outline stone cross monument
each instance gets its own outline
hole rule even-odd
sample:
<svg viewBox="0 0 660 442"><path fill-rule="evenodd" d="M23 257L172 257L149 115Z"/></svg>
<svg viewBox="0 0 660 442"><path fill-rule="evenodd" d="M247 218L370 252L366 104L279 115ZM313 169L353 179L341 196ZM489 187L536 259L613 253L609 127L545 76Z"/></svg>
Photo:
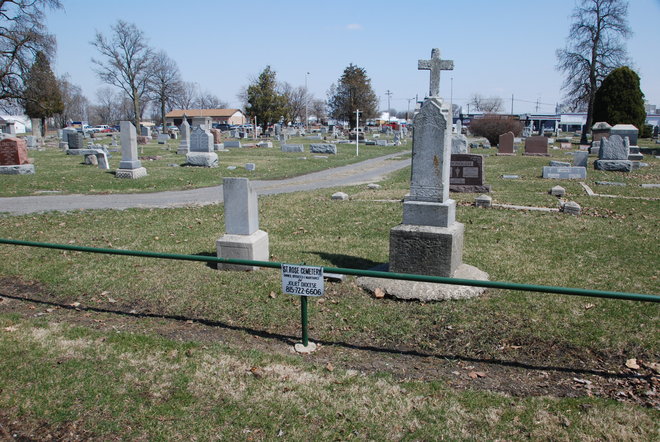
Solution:
<svg viewBox="0 0 660 442"><path fill-rule="evenodd" d="M418 60L418 70L430 70L430 88L429 97L438 97L439 95L440 74L441 70L453 70L454 67L453 60L440 60L440 50L437 48L433 48L430 60Z"/></svg>
<svg viewBox="0 0 660 442"><path fill-rule="evenodd" d="M419 70L430 70L430 96L426 98L419 112L414 118L412 165L410 193L404 198L403 211L403 223L390 231L390 271L449 277L452 277L462 262L463 234L464 225L455 221L456 202L449 198L452 118L448 107L438 95L439 91L440 71L453 69L453 61L440 59L440 51L433 48L431 60L420 60L418 66Z"/></svg>

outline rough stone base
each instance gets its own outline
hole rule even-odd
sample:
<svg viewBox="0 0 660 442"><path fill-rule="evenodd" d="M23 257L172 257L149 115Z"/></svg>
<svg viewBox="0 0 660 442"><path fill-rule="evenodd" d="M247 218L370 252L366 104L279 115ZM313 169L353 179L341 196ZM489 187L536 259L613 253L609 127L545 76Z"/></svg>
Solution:
<svg viewBox="0 0 660 442"><path fill-rule="evenodd" d="M450 192L463 193L491 193L491 185L450 185Z"/></svg>
<svg viewBox="0 0 660 442"><path fill-rule="evenodd" d="M191 166L208 167L218 167L219 159L218 161L218 156L216 153L198 152L191 152L186 155L186 163Z"/></svg>
<svg viewBox="0 0 660 442"><path fill-rule="evenodd" d="M597 170L611 171L615 171L630 172L632 169L632 162L628 160L595 160L594 163L594 168Z"/></svg>
<svg viewBox="0 0 660 442"><path fill-rule="evenodd" d="M177 154L180 155L185 155L189 153L189 148L187 147L183 148L179 147L177 151Z"/></svg>
<svg viewBox="0 0 660 442"><path fill-rule="evenodd" d="M361 277L356 280L357 285L373 294L377 288L382 290L386 295L400 299L406 300L433 301L467 299L475 297L484 293L487 288L481 287L456 285L450 284L433 283L398 280L368 277ZM475 267L465 264L461 264L454 273L453 278L480 280L489 280L488 274ZM377 268L373 270L387 271L387 263L381 268Z"/></svg>
<svg viewBox="0 0 660 442"><path fill-rule="evenodd" d="M34 165L30 164L25 164L21 165L10 165L0 166L0 174L7 175L20 175L35 174L35 169Z"/></svg>
<svg viewBox="0 0 660 442"><path fill-rule="evenodd" d="M522 155L529 156L550 156L550 154L546 153L525 153Z"/></svg>
<svg viewBox="0 0 660 442"><path fill-rule="evenodd" d="M425 226L402 224L391 229L390 234L390 271L398 273L407 273L447 277L451 277L462 262L463 238L464 227L462 223L455 222L448 227Z"/></svg>
<svg viewBox="0 0 660 442"><path fill-rule="evenodd" d="M516 153L497 153L496 156L516 156Z"/></svg>
<svg viewBox="0 0 660 442"><path fill-rule="evenodd" d="M225 234L216 241L217 256L220 258L241 259L264 261L269 261L269 242L268 233L258 229L257 231L249 235ZM218 270L227 270L250 271L258 270L257 266L248 266L218 263L217 266Z"/></svg>
<svg viewBox="0 0 660 442"><path fill-rule="evenodd" d="M116 178L138 179L142 177L147 176L147 172L144 167L140 167L135 169L117 169L115 174Z"/></svg>

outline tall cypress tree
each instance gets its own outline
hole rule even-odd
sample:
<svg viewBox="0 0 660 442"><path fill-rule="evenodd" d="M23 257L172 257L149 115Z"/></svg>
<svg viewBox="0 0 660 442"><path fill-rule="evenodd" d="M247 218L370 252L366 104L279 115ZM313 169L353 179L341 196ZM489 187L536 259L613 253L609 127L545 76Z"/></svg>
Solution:
<svg viewBox="0 0 660 442"><path fill-rule="evenodd" d="M378 99L371 86L371 80L367 75L365 69L352 64L350 64L344 71L336 86L333 83L328 94L328 107L333 118L341 120L349 121L351 127L356 126L356 111L360 109L360 121L366 122L366 119L373 118L377 115L377 109Z"/></svg>
<svg viewBox="0 0 660 442"><path fill-rule="evenodd" d="M638 128L641 132L645 124L646 114L644 106L644 95L640 88L640 78L633 70L626 66L614 70L604 79L595 96L594 107L594 117L595 121L607 121L610 125L623 124L632 124Z"/></svg>
<svg viewBox="0 0 660 442"><path fill-rule="evenodd" d="M266 67L259 76L247 89L247 103L246 112L249 117L257 117L257 122L265 131L270 124L276 123L286 115L287 111L287 101L285 96L278 93L277 89L276 72L271 69L269 65Z"/></svg>
<svg viewBox="0 0 660 442"><path fill-rule="evenodd" d="M41 119L43 128L46 117L47 119L63 111L64 107L62 96L57 79L51 69L49 61L46 55L42 52L37 52L34 63L29 70L25 79L25 87L23 92L22 103L25 109L27 115L31 118L37 118Z"/></svg>

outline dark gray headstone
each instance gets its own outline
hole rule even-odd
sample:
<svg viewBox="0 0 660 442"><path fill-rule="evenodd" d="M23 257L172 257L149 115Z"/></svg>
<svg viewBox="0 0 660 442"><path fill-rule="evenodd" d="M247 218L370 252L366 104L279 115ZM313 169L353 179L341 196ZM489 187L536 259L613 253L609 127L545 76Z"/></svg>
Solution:
<svg viewBox="0 0 660 442"><path fill-rule="evenodd" d="M312 153L333 154L337 154L337 149L336 145L332 144L311 144L310 147L310 152Z"/></svg>
<svg viewBox="0 0 660 442"><path fill-rule="evenodd" d="M490 192L490 185L484 185L484 159L483 155L460 154L452 154L450 162L450 191L457 192L464 192L479 193Z"/></svg>

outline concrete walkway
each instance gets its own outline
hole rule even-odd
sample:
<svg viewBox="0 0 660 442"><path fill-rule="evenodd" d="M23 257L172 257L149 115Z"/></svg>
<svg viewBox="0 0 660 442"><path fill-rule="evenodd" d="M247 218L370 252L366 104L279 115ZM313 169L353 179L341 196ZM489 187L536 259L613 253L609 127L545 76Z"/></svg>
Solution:
<svg viewBox="0 0 660 442"><path fill-rule="evenodd" d="M9 213L15 215L53 211L64 211L98 209L159 208L171 208L195 205L204 205L221 203L223 199L222 185L211 187L180 191L171 191L152 193L92 195L55 195L0 198L0 213ZM396 159L406 152L398 152L391 154L340 167L325 170L283 180L256 180L251 183L259 195L264 195L312 190L324 188L364 184L381 180L391 173L410 165L411 159Z"/></svg>

